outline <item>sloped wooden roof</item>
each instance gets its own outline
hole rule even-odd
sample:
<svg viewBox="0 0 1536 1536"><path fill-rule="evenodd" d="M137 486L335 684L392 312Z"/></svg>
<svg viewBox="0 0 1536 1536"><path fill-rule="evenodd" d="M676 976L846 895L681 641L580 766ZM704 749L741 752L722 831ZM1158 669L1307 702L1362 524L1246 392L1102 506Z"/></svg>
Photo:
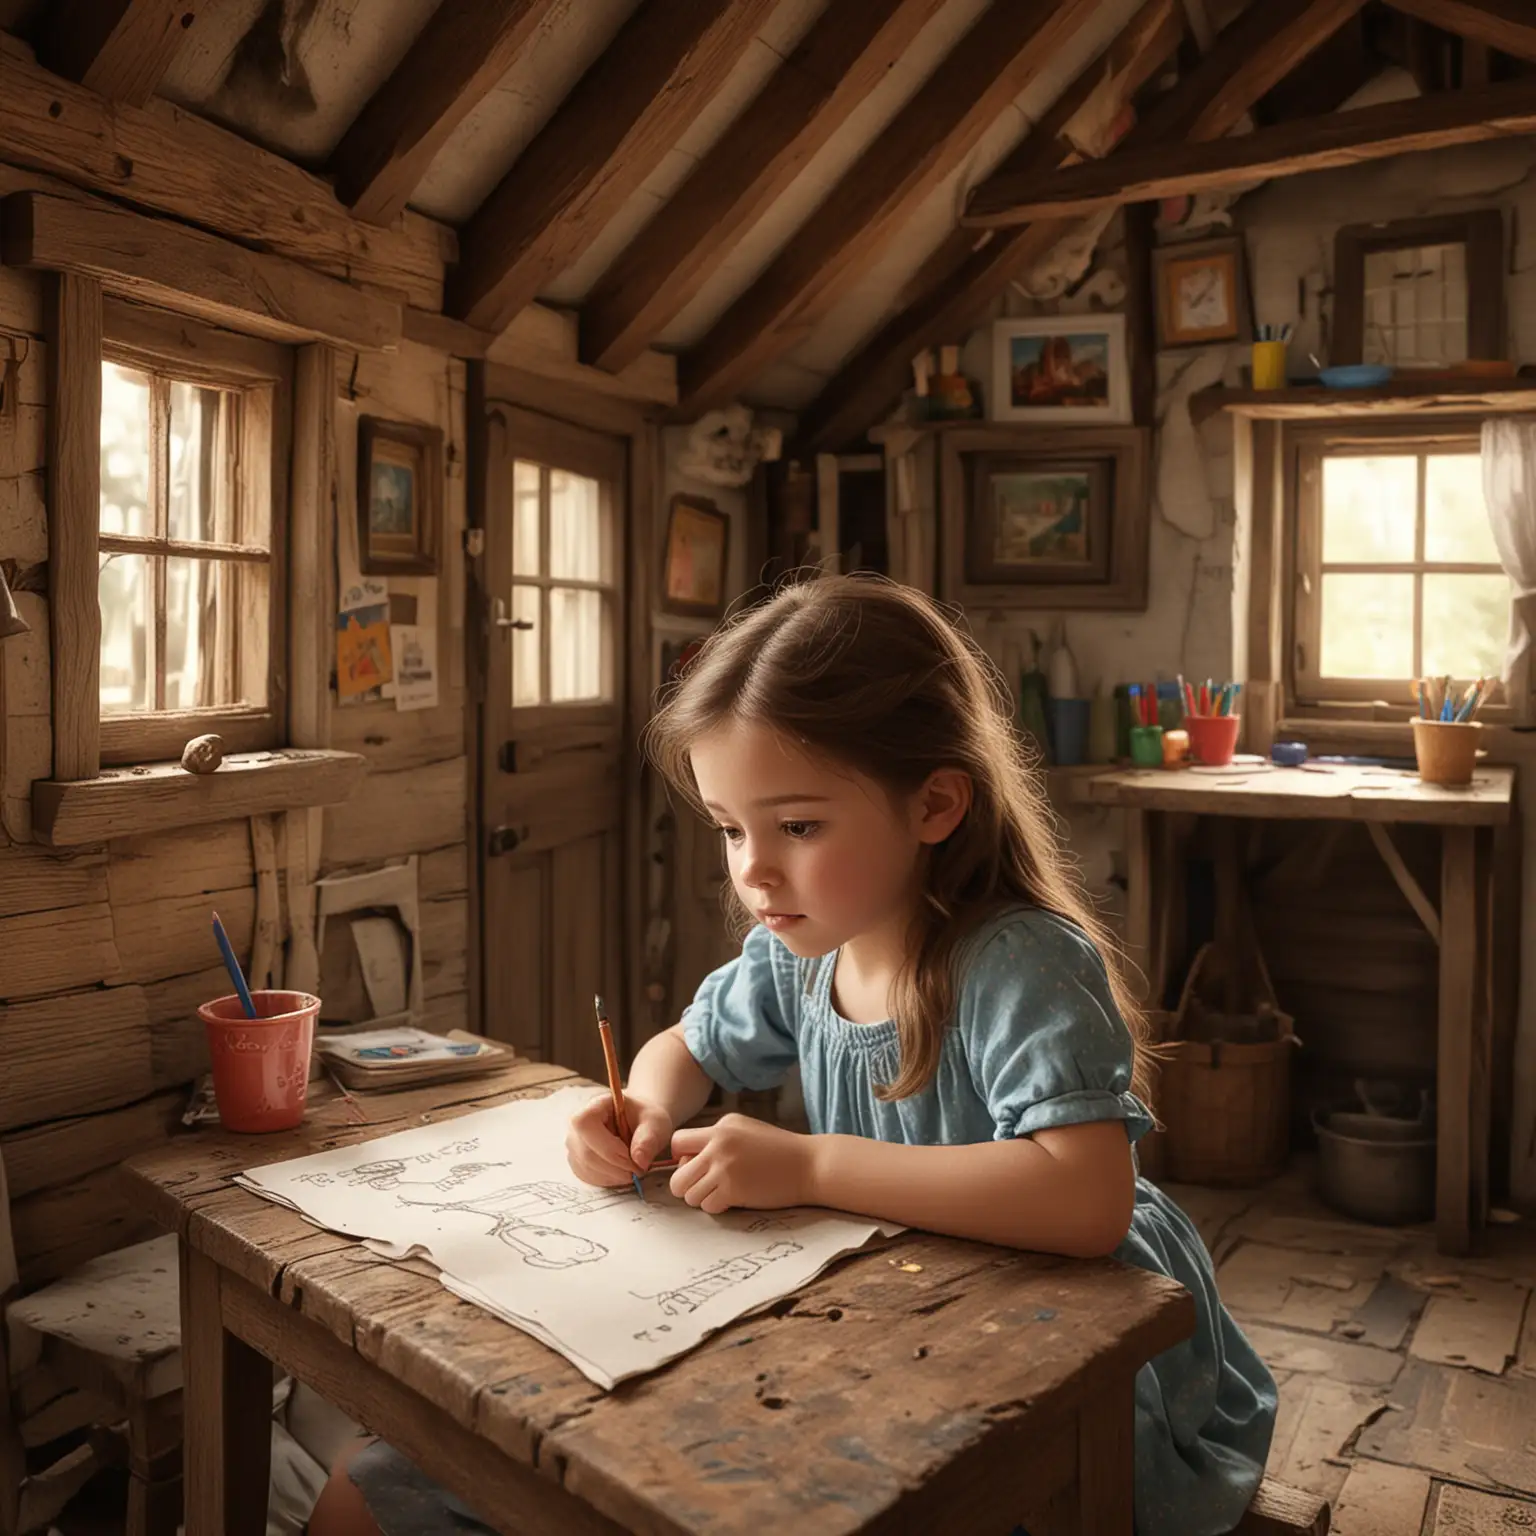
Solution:
<svg viewBox="0 0 1536 1536"><path fill-rule="evenodd" d="M334 228L346 274L389 287L391 265L444 262L439 285L424 271L409 300L496 335L534 298L575 310L585 360L616 372L653 347L678 354L679 410L689 415L736 398L798 410L816 447L855 441L904 387L909 357L924 345L962 338L1000 293L1077 225L1083 207L1125 202L1115 157L1146 179L1182 162L1172 152L1249 126L1289 125L1264 165L1311 144L1306 120L1333 110L1389 62L1411 69L1425 92L1464 96L1446 120L1480 124L1477 89L1494 89L1501 123L1518 121L1536 51L1536 7L1522 0L1212 0L646 0L0 0L0 26L34 47L39 64L107 100L93 138L195 156L209 141L171 103L325 179L316 223ZM22 155L23 163L290 256L297 236L253 207L249 218L143 191L131 170L107 186L99 163L72 177L67 154ZM392 253L377 272L347 256L376 225ZM1227 149L1193 154L1194 167L1242 165ZM1070 170L1073 160L1114 150L1104 165Z"/></svg>

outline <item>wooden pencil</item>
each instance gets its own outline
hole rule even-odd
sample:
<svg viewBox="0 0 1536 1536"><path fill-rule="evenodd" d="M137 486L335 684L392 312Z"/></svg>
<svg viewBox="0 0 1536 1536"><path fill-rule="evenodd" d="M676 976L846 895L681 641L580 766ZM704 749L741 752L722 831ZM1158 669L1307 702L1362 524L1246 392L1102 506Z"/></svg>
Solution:
<svg viewBox="0 0 1536 1536"><path fill-rule="evenodd" d="M611 1028L601 996L596 996L594 1000L609 1086L612 1098L616 1133L627 1145L632 1138L626 1114L617 1055Z"/></svg>
<svg viewBox="0 0 1536 1536"><path fill-rule="evenodd" d="M628 1151L632 1138L632 1134L626 1114L617 1054L611 1028L601 996L597 995L594 1000L609 1086L613 1104L615 1132ZM631 1174L631 1181L637 1197L644 1201L643 1189L637 1172Z"/></svg>

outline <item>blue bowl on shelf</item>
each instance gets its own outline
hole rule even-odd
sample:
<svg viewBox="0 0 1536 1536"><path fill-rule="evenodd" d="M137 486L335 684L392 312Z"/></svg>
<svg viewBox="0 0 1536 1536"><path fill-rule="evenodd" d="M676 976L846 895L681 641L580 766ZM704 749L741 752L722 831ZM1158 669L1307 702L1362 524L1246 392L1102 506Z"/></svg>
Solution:
<svg viewBox="0 0 1536 1536"><path fill-rule="evenodd" d="M1340 389L1360 389L1381 386L1392 378L1392 369L1386 365L1376 364L1337 365L1322 369L1317 378L1326 387Z"/></svg>

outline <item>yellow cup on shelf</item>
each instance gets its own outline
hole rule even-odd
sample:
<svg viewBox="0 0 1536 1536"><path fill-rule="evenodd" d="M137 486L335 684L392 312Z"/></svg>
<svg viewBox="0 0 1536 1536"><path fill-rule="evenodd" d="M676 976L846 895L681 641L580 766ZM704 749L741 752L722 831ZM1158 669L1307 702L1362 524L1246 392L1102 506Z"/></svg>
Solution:
<svg viewBox="0 0 1536 1536"><path fill-rule="evenodd" d="M1287 342L1270 340L1254 342L1252 346L1252 387L1257 390L1283 389L1287 383L1286 364L1286 354Z"/></svg>

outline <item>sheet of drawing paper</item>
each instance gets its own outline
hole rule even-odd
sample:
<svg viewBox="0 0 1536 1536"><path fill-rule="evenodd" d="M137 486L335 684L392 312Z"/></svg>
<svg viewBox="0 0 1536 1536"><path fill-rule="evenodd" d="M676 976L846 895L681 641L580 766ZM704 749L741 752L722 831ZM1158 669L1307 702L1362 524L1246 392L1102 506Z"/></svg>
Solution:
<svg viewBox="0 0 1536 1536"><path fill-rule="evenodd" d="M591 1088L566 1090L275 1165L248 1170L237 1181L325 1227L373 1242L375 1250L400 1258L416 1249L432 1260L445 1287L542 1339L604 1388L675 1359L726 1323L795 1291L838 1257L900 1227L820 1209L704 1214L669 1195L666 1173L648 1177L643 1204L630 1186L604 1190L582 1184L570 1171L564 1152L564 1131L571 1112L593 1096Z"/></svg>

